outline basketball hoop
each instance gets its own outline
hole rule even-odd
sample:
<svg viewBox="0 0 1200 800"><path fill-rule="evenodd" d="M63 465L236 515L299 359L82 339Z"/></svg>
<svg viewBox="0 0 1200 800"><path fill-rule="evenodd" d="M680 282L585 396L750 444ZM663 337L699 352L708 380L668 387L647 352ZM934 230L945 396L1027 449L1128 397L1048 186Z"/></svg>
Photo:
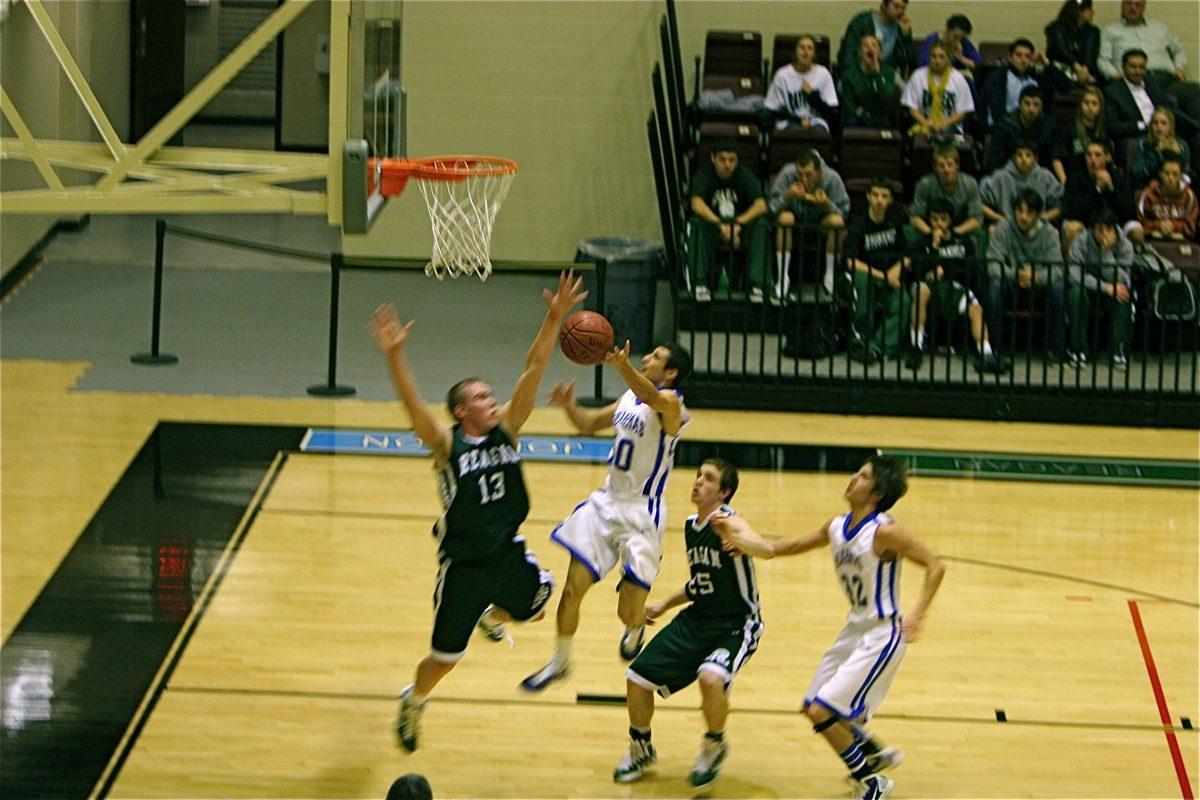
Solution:
<svg viewBox="0 0 1200 800"><path fill-rule="evenodd" d="M381 193L389 196L401 194L409 178L417 182L425 201L433 230L433 245L431 258L425 269L426 273L441 279L472 273L485 281L492 269L489 252L494 221L517 170L516 162L488 156L453 155L411 159L383 159L377 163Z"/></svg>

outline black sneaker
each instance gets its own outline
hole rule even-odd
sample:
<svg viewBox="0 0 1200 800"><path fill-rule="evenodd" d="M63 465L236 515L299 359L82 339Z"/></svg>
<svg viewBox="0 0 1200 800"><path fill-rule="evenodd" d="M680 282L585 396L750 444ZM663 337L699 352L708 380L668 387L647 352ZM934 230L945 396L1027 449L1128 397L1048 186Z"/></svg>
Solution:
<svg viewBox="0 0 1200 800"><path fill-rule="evenodd" d="M1012 363L1010 359L996 355L993 351L988 353L977 353L976 358L976 367L980 372L988 374L1001 374L1009 372L1012 368Z"/></svg>
<svg viewBox="0 0 1200 800"><path fill-rule="evenodd" d="M850 358L861 363L868 365L872 364L879 360L879 353L871 348L866 342L861 339L852 339L848 345L847 351Z"/></svg>
<svg viewBox="0 0 1200 800"><path fill-rule="evenodd" d="M633 782L642 778L647 770L657 761L657 755L655 749L650 742L631 739L628 752L614 770L613 777L614 782L623 783Z"/></svg>
<svg viewBox="0 0 1200 800"><path fill-rule="evenodd" d="M420 721L425 709L426 703L417 704L409 700L414 687L410 685L401 692L401 704L395 728L398 740L403 749L409 753L415 752L419 744Z"/></svg>
<svg viewBox="0 0 1200 800"><path fill-rule="evenodd" d="M905 366L909 369L915 371L921 368L923 360L923 352L919 347L910 349L905 358Z"/></svg>
<svg viewBox="0 0 1200 800"><path fill-rule="evenodd" d="M712 786L719 776L724 760L728 757L729 745L725 740L717 741L706 736L702 742L701 748L689 777L689 783L695 790L703 790Z"/></svg>

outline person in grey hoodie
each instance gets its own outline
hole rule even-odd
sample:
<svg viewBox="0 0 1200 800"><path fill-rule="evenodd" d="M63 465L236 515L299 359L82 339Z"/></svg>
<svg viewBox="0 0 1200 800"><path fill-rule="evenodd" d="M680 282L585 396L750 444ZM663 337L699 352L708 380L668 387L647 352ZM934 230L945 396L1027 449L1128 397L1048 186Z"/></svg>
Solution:
<svg viewBox="0 0 1200 800"><path fill-rule="evenodd" d="M773 182L768 195L768 208L776 220L776 267L770 302L781 305L785 297L796 294L790 291L790 267L793 250L793 230L798 234L801 243L819 233L824 240L825 258L824 288L831 293L833 289L834 259L840 233L845 227L845 218L850 212L850 200L842 179L837 172L824 163L817 151L808 150L801 153L794 162L783 167Z"/></svg>
<svg viewBox="0 0 1200 800"><path fill-rule="evenodd" d="M1050 361L1061 363L1065 356L1065 278L1059 233L1041 218L1045 202L1036 191L1027 188L1019 191L1013 203L1015 220L1001 220L989 241L987 255L987 283L984 303L985 317L994 349L1002 341L1001 324L1006 289L1013 286L1047 296L1047 344Z"/></svg>
<svg viewBox="0 0 1200 800"><path fill-rule="evenodd" d="M1088 320L1092 302L1098 302L1110 316L1109 345L1113 367L1120 370L1128 369L1127 351L1131 333L1133 312L1131 281L1134 252L1132 244L1122 233L1117 217L1107 208L1095 213L1090 229L1074 239L1068 253L1069 282L1067 303L1070 333L1069 363L1080 367L1087 364Z"/></svg>
<svg viewBox="0 0 1200 800"><path fill-rule="evenodd" d="M1012 204L1019 191L1025 188L1034 189L1042 198L1046 206L1041 217L1052 224L1061 214L1063 187L1051 171L1038 164L1036 146L1032 140L1020 140L1015 144L1012 158L1002 167L982 180L980 189L984 215L989 221L989 232L994 234L995 224L1004 219L1015 221Z"/></svg>

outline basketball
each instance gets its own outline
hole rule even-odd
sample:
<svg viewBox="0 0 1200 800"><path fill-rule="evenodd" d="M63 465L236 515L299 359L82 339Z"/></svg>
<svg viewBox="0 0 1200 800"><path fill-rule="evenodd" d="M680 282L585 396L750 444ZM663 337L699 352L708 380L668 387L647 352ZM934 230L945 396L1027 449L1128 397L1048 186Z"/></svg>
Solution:
<svg viewBox="0 0 1200 800"><path fill-rule="evenodd" d="M606 318L596 312L581 310L569 317L561 330L559 340L562 351L573 362L584 365L592 365L601 363L608 352L613 348L614 332Z"/></svg>

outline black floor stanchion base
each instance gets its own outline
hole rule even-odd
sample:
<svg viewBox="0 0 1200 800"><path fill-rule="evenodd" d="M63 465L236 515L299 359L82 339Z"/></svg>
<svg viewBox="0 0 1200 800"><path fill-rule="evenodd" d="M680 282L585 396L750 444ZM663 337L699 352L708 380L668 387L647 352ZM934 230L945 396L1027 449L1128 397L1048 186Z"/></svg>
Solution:
<svg viewBox="0 0 1200 800"><path fill-rule="evenodd" d="M177 363L179 359L177 355L166 353L161 353L157 354L151 353L140 353L130 356L130 362L141 365L164 365Z"/></svg>
<svg viewBox="0 0 1200 800"><path fill-rule="evenodd" d="M333 397L351 396L356 394L356 389L352 386L335 384L331 385L327 383L310 385L307 389L308 394L316 396Z"/></svg>

